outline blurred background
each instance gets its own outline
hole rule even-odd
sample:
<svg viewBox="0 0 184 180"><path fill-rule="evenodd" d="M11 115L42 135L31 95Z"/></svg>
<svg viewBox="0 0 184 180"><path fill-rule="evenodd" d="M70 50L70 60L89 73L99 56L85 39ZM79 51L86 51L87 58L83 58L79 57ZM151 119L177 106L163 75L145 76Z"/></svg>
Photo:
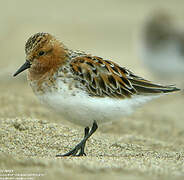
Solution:
<svg viewBox="0 0 184 180"><path fill-rule="evenodd" d="M126 67L138 75L151 80L156 80L157 83L162 82L162 75L155 78L152 72L152 68L147 68L146 63L142 60L149 61L149 56L145 60L141 53L141 48L148 45L144 41L145 35L145 28L151 19L160 12L166 12L172 16L179 29L184 29L183 19L184 15L183 6L184 8L184 0L169 0L166 2L159 0L151 1L141 0L137 1L119 0L100 1L94 0L92 1L88 0L84 1L80 0L76 1L69 0L65 1L60 0L56 0L52 2L47 0L41 1L31 0L33 1L23 1L25 0L13 1L1 1L0 12L1 31L0 36L0 88L1 92L0 99L1 106L0 117L15 117L23 116L58 120L60 123L60 117L50 112L39 104L32 92L31 88L26 84L26 73L22 73L17 77L13 79L12 75L25 60L24 47L26 40L33 34L39 32L48 32L54 35L59 39L67 46L73 49L79 49L98 56L115 61L121 65ZM181 106L183 103L182 98L174 95L164 97L146 106L147 109L138 112L131 118L134 119L140 114L140 119L142 119L142 112L147 112L152 118L155 113L156 117L166 119L168 118L173 119L179 118L178 113L183 116ZM179 84L183 81L183 76L181 80L174 79L172 82L167 79L165 82ZM160 114L156 114L155 109L161 102L163 102L163 106L159 108ZM122 133L122 125L118 125L119 129L111 132L118 132ZM128 125L130 120L126 118ZM178 121L180 125L183 121Z"/></svg>
<svg viewBox="0 0 184 180"><path fill-rule="evenodd" d="M174 84L178 87L183 87L183 67L184 60L183 56L184 48L182 44L184 25L183 21L184 17L184 0L156 0L152 1L144 0L56 0L33 0L29 1L21 0L8 0L1 1L0 12L0 128L0 137L9 132L9 126L5 124L1 127L1 121L15 120L21 118L27 122L27 118L34 118L48 121L52 126L52 122L57 122L62 127L61 117L40 105L26 81L26 71L15 78L11 76L25 61L24 45L28 38L35 33L40 32L47 32L52 34L62 41L65 45L72 49L78 49L113 61L129 69L136 74L145 78L159 83ZM122 137L122 143L128 143L127 151L133 147L132 151L133 155L130 158L137 157L133 144L142 151L140 147L144 149L150 149L151 152L166 152L163 156L163 160L165 164L163 172L179 174L181 165L178 165L178 172L174 173L175 166L167 170L168 165L164 160L170 161L170 157L173 157L173 164L177 163L175 156L179 151L183 152L181 145L184 144L184 131L183 90L182 92L162 97L147 104L135 112L132 116L126 117L122 117L122 121L115 122L111 125L101 127L99 132L113 134L118 134L118 137ZM138 173L147 168L149 172L160 174L160 167L155 166L161 162L160 157L155 156L144 166L142 166L142 157L141 153L139 158L141 162L137 165ZM154 23L150 25L155 16L159 13L167 13L172 17L173 27L167 26L167 18L158 22L165 24L166 31L159 31ZM154 67L160 63L160 67L167 67L168 63L172 67L172 59L182 59L180 70L171 68L167 76ZM16 155L23 155L18 150L23 146L16 144L11 150ZM6 143L1 146L2 152L6 152L5 146L9 139L4 141ZM98 162L96 162L94 171L89 171L91 174L96 171L96 167L100 167ZM129 169L129 159L126 162L123 155L123 161ZM34 137L31 139L25 135L25 141L31 141ZM37 129L37 123L32 127L36 133ZM149 167L152 162L157 170ZM111 140L107 139L107 144L113 144ZM48 150L51 152L55 150L49 146ZM167 150L175 155L173 156L167 154ZM179 77L175 77L176 72L180 72ZM116 160L114 167L119 167ZM69 129L75 126L70 123ZM10 140L14 141L15 134ZM151 36L149 36L150 28L151 25ZM162 62L162 59L171 60ZM69 165L69 174L72 172ZM124 150L117 152L117 158L119 152L124 152ZM10 162L6 155L5 159ZM65 139L71 137L66 135ZM145 138L139 140L140 136ZM172 141L173 145L168 146ZM21 131L22 134L27 131ZM86 165L86 161L84 161L84 166ZM27 153L23 154L27 157ZM81 133L81 128L78 127Z"/></svg>
<svg viewBox="0 0 184 180"><path fill-rule="evenodd" d="M12 75L25 60L24 45L28 38L33 34L37 32L48 32L54 35L66 45L72 49L78 49L108 59L110 59L129 69L138 75L157 82L162 82L162 75L155 78L152 68L147 68L145 61L149 61L150 58L144 59L141 53L144 46L148 46L145 42L145 28L152 18L159 13L167 13L173 17L174 21L181 30L184 29L183 19L184 15L183 6L184 8L184 1L180 0L168 0L166 3L160 0L150 1L142 0L138 1L118 0L100 1L94 0L92 1L88 0L84 1L80 0L76 1L69 0L65 1L60 0L56 0L52 2L47 0L41 1L31 0L33 1L23 1L25 0L13 1L2 1L0 8L0 20L1 24L0 43L0 88L1 92L0 99L1 106L0 117L34 117L60 121L60 117L49 111L40 105L26 81L26 72L22 73L17 77L13 79ZM181 105L183 102L181 98L176 95L167 96L152 102L141 111L136 112L133 117L124 118L128 127L132 123L132 128L137 130L134 126L135 121L129 119L137 119L138 115L147 119L146 112L149 117L155 115L155 117L166 119L168 118L173 119L179 118L177 114L184 116ZM117 126L120 130L113 130L114 126L110 126L110 130L104 128L104 132L122 132L127 129L121 129L125 127L121 124ZM183 76L181 80L174 79L172 82L167 79L165 82L178 84L179 87L183 82ZM158 113L156 107L161 103L163 104ZM183 121L178 121L180 125Z"/></svg>
<svg viewBox="0 0 184 180"><path fill-rule="evenodd" d="M138 1L118 0L111 0L107 1L103 0L98 1L96 0L91 1L89 0L84 1L82 0L75 1L71 0L64 1L60 0L50 1L46 0L35 1L37 0L27 1L22 0L16 1L6 0L1 2L0 13L1 30L0 37L0 46L1 50L0 57L0 64L1 70L0 75L1 79L12 79L9 73L13 73L25 60L24 49L25 41L33 34L37 32L48 32L54 35L72 49L80 49L99 56L115 61L137 73L144 76L145 70L143 69L143 65L137 52L137 43L138 35L144 23L144 21L160 9L162 9L172 15L174 15L175 20L179 22L183 25L183 21L184 13L183 8L184 2L180 0L173 1L169 0L166 2L160 0L150 1L142 0Z"/></svg>

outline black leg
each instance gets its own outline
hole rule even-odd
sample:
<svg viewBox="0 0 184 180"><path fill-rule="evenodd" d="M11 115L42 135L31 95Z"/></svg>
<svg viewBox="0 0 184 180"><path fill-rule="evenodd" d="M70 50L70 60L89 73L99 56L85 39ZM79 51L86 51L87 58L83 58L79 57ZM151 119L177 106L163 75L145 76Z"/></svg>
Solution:
<svg viewBox="0 0 184 180"><path fill-rule="evenodd" d="M85 154L84 150L86 143L86 142L84 142L78 155L78 156L82 156L85 155L86 157L86 152ZM86 127L84 131L84 138L88 135L89 131L89 127Z"/></svg>
<svg viewBox="0 0 184 180"><path fill-rule="evenodd" d="M62 155L56 155L56 157L72 156L81 156L86 155L84 151L85 146L86 142L93 133L97 130L98 126L95 120L93 124L93 125L90 131L89 132L89 127L86 127L85 129L85 133L84 137L80 143L78 144L71 150L69 152ZM79 150L80 150L79 154L77 154Z"/></svg>

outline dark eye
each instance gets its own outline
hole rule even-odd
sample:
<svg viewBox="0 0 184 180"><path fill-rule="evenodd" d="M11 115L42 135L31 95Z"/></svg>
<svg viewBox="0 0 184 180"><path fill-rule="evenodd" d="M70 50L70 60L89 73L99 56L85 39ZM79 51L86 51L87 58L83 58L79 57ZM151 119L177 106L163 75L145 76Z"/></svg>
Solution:
<svg viewBox="0 0 184 180"><path fill-rule="evenodd" d="M44 51L40 51L38 54L40 56L42 56L46 53Z"/></svg>

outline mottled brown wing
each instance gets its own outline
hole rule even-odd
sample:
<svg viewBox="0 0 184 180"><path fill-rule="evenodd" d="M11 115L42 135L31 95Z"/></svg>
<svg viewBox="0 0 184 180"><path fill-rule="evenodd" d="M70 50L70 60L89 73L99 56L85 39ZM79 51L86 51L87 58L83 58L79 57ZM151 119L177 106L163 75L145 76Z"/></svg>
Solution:
<svg viewBox="0 0 184 180"><path fill-rule="evenodd" d="M73 60L70 64L73 72L76 76L86 87L90 95L95 96L104 97L108 96L109 97L115 97L119 98L130 97L134 94L136 93L136 91L133 87L123 71L119 68L119 66L114 63L110 61L106 61L99 57L93 56L84 56L82 57L78 57Z"/></svg>
<svg viewBox="0 0 184 180"><path fill-rule="evenodd" d="M126 98L130 97L135 94L147 94L164 93L174 91L177 89L171 86L163 86L155 84L140 77L135 75L130 71L126 69L121 67L113 62L108 60L104 60L101 58L96 56L92 56L88 55L90 56L85 56L74 58L70 64L72 71L78 80L79 79L82 83L82 84L86 86L88 92L91 96L108 97L122 98Z"/></svg>

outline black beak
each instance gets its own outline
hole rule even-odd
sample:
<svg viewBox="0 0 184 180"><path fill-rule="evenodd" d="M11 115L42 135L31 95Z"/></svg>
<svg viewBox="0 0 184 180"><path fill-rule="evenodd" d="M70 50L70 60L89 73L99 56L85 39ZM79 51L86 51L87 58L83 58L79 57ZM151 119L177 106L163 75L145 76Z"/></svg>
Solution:
<svg viewBox="0 0 184 180"><path fill-rule="evenodd" d="M23 71L31 67L31 65L29 61L27 59L26 61L16 72L13 76L15 77L17 75Z"/></svg>

